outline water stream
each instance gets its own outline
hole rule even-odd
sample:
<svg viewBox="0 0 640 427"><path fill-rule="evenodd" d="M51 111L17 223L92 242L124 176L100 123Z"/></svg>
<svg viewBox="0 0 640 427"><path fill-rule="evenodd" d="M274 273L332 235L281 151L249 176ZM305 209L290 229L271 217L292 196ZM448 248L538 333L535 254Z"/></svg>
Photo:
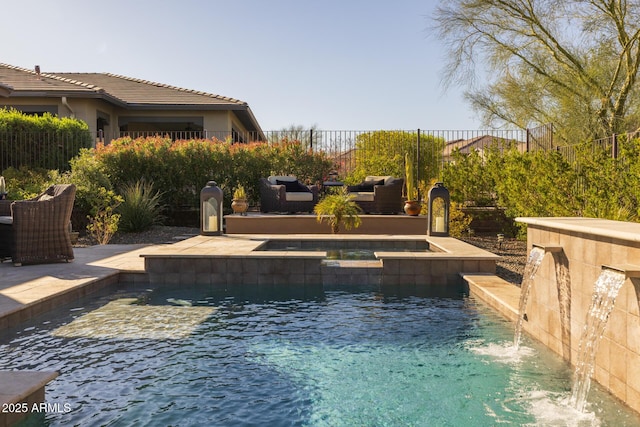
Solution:
<svg viewBox="0 0 640 427"><path fill-rule="evenodd" d="M608 269L603 269L595 284L590 308L587 314L586 322L580 340L572 390L571 402L579 412L584 410L594 368L596 353L606 325L614 306L616 297L626 278L624 272Z"/></svg>
<svg viewBox="0 0 640 427"><path fill-rule="evenodd" d="M522 325L526 314L525 311L530 292L531 286L545 253L544 249L534 246L531 250L526 264L521 286L521 289L519 305L519 314L515 329L514 338L514 346L516 350L519 348L522 331Z"/></svg>

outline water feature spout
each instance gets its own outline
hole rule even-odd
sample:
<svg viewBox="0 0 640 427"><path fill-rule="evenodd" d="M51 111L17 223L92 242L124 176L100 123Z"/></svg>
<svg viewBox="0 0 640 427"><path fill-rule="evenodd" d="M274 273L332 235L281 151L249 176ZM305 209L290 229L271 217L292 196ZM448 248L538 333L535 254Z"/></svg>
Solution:
<svg viewBox="0 0 640 427"><path fill-rule="evenodd" d="M594 372L596 353L619 292L623 284L628 277L640 277L640 267L631 265L623 265L621 266L602 266L602 270L594 286L591 305L589 309L582 334L580 339L572 391L571 401L578 410L584 410L587 395L590 388L591 378Z"/></svg>
<svg viewBox="0 0 640 427"><path fill-rule="evenodd" d="M519 348L520 340L522 332L522 326L526 315L525 311L530 292L531 286L539 267L546 252L539 245L532 245L532 248L529 254L522 280L521 286L519 306L519 314L514 333L514 346L516 350Z"/></svg>
<svg viewBox="0 0 640 427"><path fill-rule="evenodd" d="M625 275L625 278L640 278L640 266L629 264L624 264L620 265L602 265L603 270L606 269L617 271Z"/></svg>
<svg viewBox="0 0 640 427"><path fill-rule="evenodd" d="M533 244L532 247L540 248L542 250L546 253L556 253L563 252L563 248L562 246L554 245L547 245Z"/></svg>

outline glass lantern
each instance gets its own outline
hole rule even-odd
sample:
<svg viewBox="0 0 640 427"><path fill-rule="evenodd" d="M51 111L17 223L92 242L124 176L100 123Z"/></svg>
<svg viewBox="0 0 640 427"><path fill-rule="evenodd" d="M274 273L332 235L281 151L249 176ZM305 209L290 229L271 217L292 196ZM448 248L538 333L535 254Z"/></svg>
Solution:
<svg viewBox="0 0 640 427"><path fill-rule="evenodd" d="M209 181L201 191L200 198L200 203L201 207L200 214L200 234L207 236L214 236L222 234L223 224L223 192L217 185L216 181Z"/></svg>
<svg viewBox="0 0 640 427"><path fill-rule="evenodd" d="M450 199L449 191L445 188L442 182L437 182L430 190L428 194L428 229L427 234L430 236L445 237L449 237L449 221Z"/></svg>

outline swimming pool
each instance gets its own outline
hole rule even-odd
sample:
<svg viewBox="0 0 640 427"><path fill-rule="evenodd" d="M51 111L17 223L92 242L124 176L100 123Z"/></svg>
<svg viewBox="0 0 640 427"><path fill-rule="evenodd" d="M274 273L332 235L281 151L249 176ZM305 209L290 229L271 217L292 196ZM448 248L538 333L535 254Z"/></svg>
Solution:
<svg viewBox="0 0 640 427"><path fill-rule="evenodd" d="M121 425L318 426L531 425L637 425L640 419L597 388L591 391L587 413L578 413L563 404L570 394L571 370L566 363L543 348L525 340L518 354L511 352L514 326L473 300L462 296L444 297L393 296L370 291L334 291L311 294L273 293L231 293L206 287L175 288L166 287L142 291L122 291L47 315L45 320L31 322L0 343L0 358L4 369L60 370L60 376L47 386L47 402L67 404L70 412L47 414L42 421L49 425Z"/></svg>

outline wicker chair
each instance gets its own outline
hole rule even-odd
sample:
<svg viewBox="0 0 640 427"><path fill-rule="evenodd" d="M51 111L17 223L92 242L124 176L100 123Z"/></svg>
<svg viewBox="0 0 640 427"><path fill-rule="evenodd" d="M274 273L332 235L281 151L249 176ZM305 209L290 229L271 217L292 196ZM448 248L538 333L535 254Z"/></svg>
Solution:
<svg viewBox="0 0 640 427"><path fill-rule="evenodd" d="M29 263L43 263L59 261L70 261L74 259L74 255L69 233L70 221L75 197L76 187L72 183L63 185L53 185L40 195L32 199L15 201L10 204L11 241L11 257L15 266ZM6 203L1 203L0 208L0 213L6 225Z"/></svg>
<svg viewBox="0 0 640 427"><path fill-rule="evenodd" d="M295 177L287 176L272 176L260 179L261 212L265 213L270 212L285 212L289 213L302 212L312 212L315 205L318 201L318 188L312 185L307 186L299 182ZM276 184L279 182L287 182L298 186L304 191L287 191L285 184Z"/></svg>
<svg viewBox="0 0 640 427"><path fill-rule="evenodd" d="M347 187L347 191L352 195L354 200L361 208L366 213L395 214L403 210L402 192L405 179L388 176L368 176L363 183L356 185ZM362 186L368 184L366 189Z"/></svg>

